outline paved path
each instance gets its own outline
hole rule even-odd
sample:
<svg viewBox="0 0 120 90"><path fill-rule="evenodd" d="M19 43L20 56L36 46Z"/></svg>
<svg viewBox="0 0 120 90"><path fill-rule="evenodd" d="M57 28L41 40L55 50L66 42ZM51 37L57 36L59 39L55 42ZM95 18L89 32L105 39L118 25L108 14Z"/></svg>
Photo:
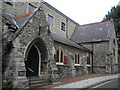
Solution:
<svg viewBox="0 0 120 90"><path fill-rule="evenodd" d="M120 74L116 74L118 75L105 76L93 78L88 79L79 81L77 82L72 83L64 85L62 85L54 88L85 88L95 84L98 83L108 80L118 78L119 75L120 77Z"/></svg>

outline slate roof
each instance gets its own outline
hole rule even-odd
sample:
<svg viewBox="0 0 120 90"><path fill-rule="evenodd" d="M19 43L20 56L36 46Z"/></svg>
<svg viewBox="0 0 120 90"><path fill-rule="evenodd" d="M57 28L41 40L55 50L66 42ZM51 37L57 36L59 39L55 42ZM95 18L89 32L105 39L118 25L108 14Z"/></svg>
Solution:
<svg viewBox="0 0 120 90"><path fill-rule="evenodd" d="M80 26L76 26L76 27L71 37L71 39L77 43L81 43L94 42L108 41L109 39L108 35L110 23L110 21L103 21L105 22L101 22L90 24Z"/></svg>
<svg viewBox="0 0 120 90"><path fill-rule="evenodd" d="M81 45L76 44L75 42L66 37L64 37L54 32L51 32L52 37L54 41L67 45L77 48L83 50L90 51L90 50L86 48Z"/></svg>
<svg viewBox="0 0 120 90"><path fill-rule="evenodd" d="M13 17L16 22L18 25L19 26L20 26L24 23L22 22L25 22L28 17L29 17L31 13L25 13L27 14L18 15L20 16Z"/></svg>
<svg viewBox="0 0 120 90"><path fill-rule="evenodd" d="M12 24L12 25L17 27L18 29L19 27L16 22L12 17L12 15L8 13L3 10L0 10L0 15L3 17L2 20L5 24L6 23Z"/></svg>
<svg viewBox="0 0 120 90"><path fill-rule="evenodd" d="M21 25L18 29L14 34L10 41L13 42L15 39L20 33L24 27L40 8L41 9L41 7L39 7L34 10L34 12L32 14L29 14L28 18L22 20L24 20L23 23L22 22L20 23L19 24L17 23L18 25ZM16 18L17 17L17 18L24 18L24 16L26 16L26 14L20 15L12 18ZM15 22L18 22L19 20ZM22 24L21 23L22 23Z"/></svg>

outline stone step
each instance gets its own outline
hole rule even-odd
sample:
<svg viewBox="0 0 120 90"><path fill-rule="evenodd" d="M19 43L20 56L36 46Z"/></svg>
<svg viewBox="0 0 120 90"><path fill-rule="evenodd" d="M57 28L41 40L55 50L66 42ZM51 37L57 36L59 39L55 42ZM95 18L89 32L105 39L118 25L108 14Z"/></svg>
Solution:
<svg viewBox="0 0 120 90"><path fill-rule="evenodd" d="M36 80L32 81L29 80L30 85L31 84L36 84L41 83L50 82L47 80L38 80L34 81Z"/></svg>
<svg viewBox="0 0 120 90"><path fill-rule="evenodd" d="M31 83L30 88L41 88L43 86L52 84L50 82L46 82L42 83L44 82L40 83L32 84Z"/></svg>
<svg viewBox="0 0 120 90"><path fill-rule="evenodd" d="M44 77L29 77L28 80L35 81L44 80L48 80L50 78Z"/></svg>
<svg viewBox="0 0 120 90"><path fill-rule="evenodd" d="M52 83L49 82L49 78L42 78L37 76L35 77L28 77L30 88L38 88L45 85L50 85Z"/></svg>

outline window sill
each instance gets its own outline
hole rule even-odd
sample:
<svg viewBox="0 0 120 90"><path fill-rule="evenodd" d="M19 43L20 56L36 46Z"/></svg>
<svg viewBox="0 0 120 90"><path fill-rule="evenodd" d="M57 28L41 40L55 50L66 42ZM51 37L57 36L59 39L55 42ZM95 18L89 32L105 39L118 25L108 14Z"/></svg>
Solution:
<svg viewBox="0 0 120 90"><path fill-rule="evenodd" d="M73 66L78 66L82 67L84 65L76 64Z"/></svg>
<svg viewBox="0 0 120 90"><path fill-rule="evenodd" d="M80 66L80 64L75 64L75 66Z"/></svg>
<svg viewBox="0 0 120 90"><path fill-rule="evenodd" d="M62 63L56 62L57 65L65 65Z"/></svg>
<svg viewBox="0 0 120 90"><path fill-rule="evenodd" d="M87 64L88 67L92 66L88 64Z"/></svg>

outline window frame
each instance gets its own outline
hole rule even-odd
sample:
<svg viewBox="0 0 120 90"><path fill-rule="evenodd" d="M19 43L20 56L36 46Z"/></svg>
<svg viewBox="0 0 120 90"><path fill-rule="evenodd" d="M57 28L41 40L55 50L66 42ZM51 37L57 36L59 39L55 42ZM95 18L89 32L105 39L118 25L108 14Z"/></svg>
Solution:
<svg viewBox="0 0 120 90"><path fill-rule="evenodd" d="M56 62L59 62L59 48L56 52Z"/></svg>
<svg viewBox="0 0 120 90"><path fill-rule="evenodd" d="M91 57L90 53L87 53L87 66L90 66L91 64ZM89 59L89 64L88 62Z"/></svg>
<svg viewBox="0 0 120 90"><path fill-rule="evenodd" d="M48 14L48 16L47 21L49 26L53 26L54 20L54 19L53 15Z"/></svg>
<svg viewBox="0 0 120 90"><path fill-rule="evenodd" d="M79 66L83 64L81 62L81 57L80 53L75 53L74 58L75 56L74 61L75 66Z"/></svg>
<svg viewBox="0 0 120 90"><path fill-rule="evenodd" d="M61 27L59 28L63 31L65 31L66 27L66 24L63 22L61 22Z"/></svg>
<svg viewBox="0 0 120 90"><path fill-rule="evenodd" d="M57 56L57 52L56 55L56 64L59 65L64 65L64 53L62 49L57 49L58 53L59 51L59 56ZM58 61L57 58L58 57L59 57ZM62 51L62 56L61 54ZM62 58L62 63L61 61Z"/></svg>

